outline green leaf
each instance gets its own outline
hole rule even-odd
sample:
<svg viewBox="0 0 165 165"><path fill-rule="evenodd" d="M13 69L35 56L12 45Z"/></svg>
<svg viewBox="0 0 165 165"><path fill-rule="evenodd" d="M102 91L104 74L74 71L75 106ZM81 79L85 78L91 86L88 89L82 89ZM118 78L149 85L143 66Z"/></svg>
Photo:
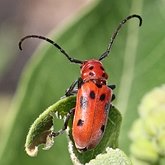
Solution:
<svg viewBox="0 0 165 165"><path fill-rule="evenodd" d="M107 46L110 37L116 27L122 19L131 14L135 13L141 15L143 19L143 24L139 29L137 20L130 20L123 28L120 32L115 41L110 56L103 61L106 70L109 75L109 83L118 85L115 91L116 100L113 104L122 111L123 117L119 144L123 151L128 153L130 141L128 138L128 133L133 122L138 116L137 107L143 95L152 88L165 82L165 78L164 73L165 67L164 63L165 59L165 51L164 47L165 43L165 14L164 10L165 6L165 2L162 0L157 1L153 0L148 1L140 0L136 1L96 0L89 5L89 8L80 13L69 25L64 25L62 30L51 34L50 38L56 41L73 57L83 60L93 58L98 58L100 54L104 52ZM12 108L8 117L7 124L5 131L1 134L0 149L0 162L4 165L11 165L13 162L18 165L41 164L45 164L54 165L52 164L70 165L71 163L67 149L67 142L63 135L55 140L58 140L48 152L42 152L34 159L29 158L24 151L24 144L26 135L30 125L39 115L42 111L55 102L61 97L72 82L79 77L79 67L70 64L63 55L48 43L44 43L35 53L23 72L15 98L14 97ZM22 49L31 49L25 42Z"/></svg>
<svg viewBox="0 0 165 165"><path fill-rule="evenodd" d="M129 159L125 154L124 152L118 149L107 148L106 151L107 152L103 154L99 154L96 158L92 160L88 163L85 164L88 165L101 165L99 164L108 165L119 165L117 164L124 165L132 165L131 161Z"/></svg>
<svg viewBox="0 0 165 165"><path fill-rule="evenodd" d="M48 108L35 120L30 129L27 136L26 140L25 149L28 155L32 156L36 156L38 152L38 146L42 144L44 144L46 149L50 149L54 143L54 139L53 139L49 136L54 129L52 128L53 124L55 129L56 125L56 119L54 119L54 124L53 121L53 115L54 117L55 113L57 118L65 118L70 109L74 108L75 106L76 102L75 96L71 96L71 97L64 98L61 100L57 102ZM74 162L74 161L73 157L77 157L76 159L81 163L85 163L96 157L97 154L104 152L107 147L110 147L117 148L118 144L118 138L120 129L121 121L121 115L118 110L114 107L112 106L109 113L108 120L104 135L99 145L94 149L84 152L80 153L75 147L74 142L72 136L72 121L74 120L70 120L70 130L68 133L70 140L69 149L71 156L72 161Z"/></svg>
<svg viewBox="0 0 165 165"><path fill-rule="evenodd" d="M71 128L69 131L69 139L70 137L69 145L69 149L73 163L76 164L80 164L78 163L84 164L88 162L92 159L96 157L99 154L105 151L107 147L116 148L118 147L118 138L120 129L121 121L122 120L121 115L117 109L113 106L112 106L109 112L109 115L107 124L103 138L102 137L101 141L94 149L86 151L87 152L79 152L76 148L74 144L74 142L72 137Z"/></svg>
<svg viewBox="0 0 165 165"><path fill-rule="evenodd" d="M75 106L76 101L75 97L68 97L59 101L48 108L35 120L30 129L27 136L25 145L25 149L28 155L32 156L36 156L38 152L38 146L42 144L45 144L45 149L50 149L52 146L54 142L49 136L54 129L52 128L54 124L54 128L56 125L56 123L54 123L53 122L53 117L56 115L57 118L62 118L62 119L66 116L70 109L74 108Z"/></svg>

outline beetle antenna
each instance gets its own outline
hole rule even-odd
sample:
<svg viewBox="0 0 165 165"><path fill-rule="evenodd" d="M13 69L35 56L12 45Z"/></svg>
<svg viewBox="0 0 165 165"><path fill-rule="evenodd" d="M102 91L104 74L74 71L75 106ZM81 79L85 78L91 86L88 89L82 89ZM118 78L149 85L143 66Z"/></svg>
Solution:
<svg viewBox="0 0 165 165"><path fill-rule="evenodd" d="M114 41L118 33L122 26L123 25L130 19L134 18L138 18L139 20L139 26L143 25L142 24L142 20L141 16L134 14L132 15L131 15L122 20L118 26L116 30L113 34L110 40L107 50L100 56L99 61L100 61L109 55Z"/></svg>
<svg viewBox="0 0 165 165"><path fill-rule="evenodd" d="M36 38L44 40L50 43L58 49L59 49L62 54L66 56L69 61L75 63L82 64L83 62L79 60L73 58L68 55L64 49L63 49L56 43L50 39L42 36L36 35L28 35L24 37L20 40L19 45L19 49L22 50L22 45L23 41L29 38Z"/></svg>

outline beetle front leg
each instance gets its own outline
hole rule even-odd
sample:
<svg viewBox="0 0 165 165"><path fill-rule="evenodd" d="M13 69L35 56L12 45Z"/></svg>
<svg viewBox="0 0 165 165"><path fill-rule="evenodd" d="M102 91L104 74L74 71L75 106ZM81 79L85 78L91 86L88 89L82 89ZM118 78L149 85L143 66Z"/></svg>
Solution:
<svg viewBox="0 0 165 165"><path fill-rule="evenodd" d="M113 90L116 88L116 85L112 84L107 86Z"/></svg>
<svg viewBox="0 0 165 165"><path fill-rule="evenodd" d="M78 89L81 85L82 83L82 79L80 78L79 77L77 81L76 79L66 91L65 96L67 97L73 95L77 93ZM77 84L77 89L76 87Z"/></svg>
<svg viewBox="0 0 165 165"><path fill-rule="evenodd" d="M66 118L64 122L63 128L56 132L51 132L50 137L53 138L64 133L64 132L67 128L69 120L72 114L73 116L75 109L76 108L72 108L67 114Z"/></svg>
<svg viewBox="0 0 165 165"><path fill-rule="evenodd" d="M65 96L67 97L72 95L76 93L77 93L77 89L75 89L76 85L78 84L78 80L75 80L67 90L66 89Z"/></svg>

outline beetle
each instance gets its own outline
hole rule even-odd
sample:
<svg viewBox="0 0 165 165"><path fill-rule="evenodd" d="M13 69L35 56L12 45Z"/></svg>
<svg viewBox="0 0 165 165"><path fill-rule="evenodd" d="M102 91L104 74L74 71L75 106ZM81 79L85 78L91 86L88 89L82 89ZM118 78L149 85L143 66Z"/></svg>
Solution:
<svg viewBox="0 0 165 165"><path fill-rule="evenodd" d="M109 110L112 102L115 97L113 93L113 89L115 88L115 85L107 85L108 74L106 72L101 61L107 57L110 53L113 43L118 33L122 26L129 20L133 18L139 18L139 26L143 25L142 24L142 18L138 15L134 14L129 16L122 20L116 29L111 38L107 48L105 52L100 55L99 59L92 59L83 61L70 57L67 52L63 49L56 43L48 38L42 36L34 35L29 35L24 37L20 40L19 45L20 50L22 50L22 42L29 38L36 38L44 40L48 42L60 50L63 55L66 56L69 61L73 63L80 64L81 73L79 78L74 82L72 84L66 91L65 96L67 97L76 94L76 104L75 108L71 109L68 113L64 122L64 125L62 129L56 132L52 132L50 136L55 137L61 134L66 130L70 116L74 114L72 129L72 134L76 148L81 151L84 151L95 148L99 143L103 136L105 130L108 117Z"/></svg>

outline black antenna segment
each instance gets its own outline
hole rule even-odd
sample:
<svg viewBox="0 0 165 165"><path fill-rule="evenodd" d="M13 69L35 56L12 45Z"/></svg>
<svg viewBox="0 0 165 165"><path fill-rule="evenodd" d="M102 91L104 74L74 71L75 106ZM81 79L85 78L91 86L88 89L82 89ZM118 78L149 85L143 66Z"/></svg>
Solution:
<svg viewBox="0 0 165 165"><path fill-rule="evenodd" d="M118 33L122 26L123 25L129 20L133 18L138 18L139 20L139 26L143 25L142 24L142 20L141 16L134 14L132 15L131 15L122 20L116 29L116 30L113 34L110 40L107 50L100 56L99 61L100 61L109 55L114 41Z"/></svg>
<svg viewBox="0 0 165 165"><path fill-rule="evenodd" d="M19 45L19 49L22 50L22 45L23 41L29 38L36 38L47 41L48 42L54 46L58 49L59 49L60 52L67 57L67 58L70 62L75 63L81 64L84 62L73 58L68 55L64 49L63 49L56 43L50 39L43 36L37 35L28 35L24 37L20 40Z"/></svg>

